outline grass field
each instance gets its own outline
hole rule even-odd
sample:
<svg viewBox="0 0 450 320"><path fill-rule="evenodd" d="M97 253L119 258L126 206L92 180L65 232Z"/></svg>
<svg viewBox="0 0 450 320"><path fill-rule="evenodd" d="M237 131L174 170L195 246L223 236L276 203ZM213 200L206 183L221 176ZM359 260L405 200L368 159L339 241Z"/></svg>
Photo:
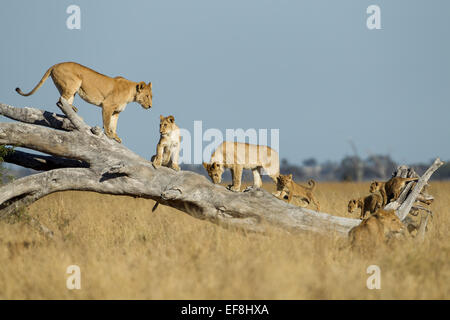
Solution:
<svg viewBox="0 0 450 320"><path fill-rule="evenodd" d="M350 250L343 239L312 234L291 235L275 229L264 235L224 229L208 222L198 220L172 208L160 206L155 213L150 212L154 201L122 196L115 196L84 192L67 192L52 194L38 201L28 209L29 213L55 232L57 239L49 240L32 229L24 222L0 223L0 299L319 299L448 299L450 295L450 182L433 182L429 191L436 199L432 206L434 216L424 242L404 241L371 257L363 256ZM317 193L323 212L346 216L346 205L350 198L365 195L369 183L318 183ZM67 290L66 285L66 267L74 264L81 268L81 290ZM370 290L366 288L367 267L374 264L381 268L381 290ZM274 186L267 184L265 188L272 190Z"/></svg>

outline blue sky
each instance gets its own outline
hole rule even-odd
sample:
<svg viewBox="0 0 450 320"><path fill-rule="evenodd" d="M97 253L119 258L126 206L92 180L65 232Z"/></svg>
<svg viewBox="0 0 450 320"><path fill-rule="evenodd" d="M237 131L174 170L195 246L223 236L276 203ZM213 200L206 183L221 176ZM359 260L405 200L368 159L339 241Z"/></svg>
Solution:
<svg viewBox="0 0 450 320"><path fill-rule="evenodd" d="M0 101L17 106L32 106L55 111L58 93L50 79L31 97L20 97L13 89L18 86L28 92L51 65L65 61L76 61L109 76L123 76L134 81L153 81L153 107L149 112L132 102L119 117L118 133L127 147L147 158L153 155L158 138L159 115L174 115L179 126L192 131L194 120L203 120L203 129L216 128L224 131L228 128L280 128L280 156L296 163L313 156L320 161L335 160L352 153L348 140L353 139L363 157L373 153L390 154L395 160L408 163L429 160L437 156L450 160L450 2L445 0L423 1L329 0L285 1L254 0L152 1L14 1L2 2L0 13ZM102 125L100 108L88 104L77 97L74 102L83 118L91 125ZM66 7L76 3L81 9L81 30L69 30L66 26ZM368 30L366 9L371 3L381 7L381 30Z"/></svg>

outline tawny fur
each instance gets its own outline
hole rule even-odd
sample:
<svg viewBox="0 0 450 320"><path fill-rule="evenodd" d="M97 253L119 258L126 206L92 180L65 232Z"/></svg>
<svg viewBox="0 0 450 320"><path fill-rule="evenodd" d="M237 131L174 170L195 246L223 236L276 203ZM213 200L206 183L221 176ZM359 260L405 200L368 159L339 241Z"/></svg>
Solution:
<svg viewBox="0 0 450 320"><path fill-rule="evenodd" d="M163 117L161 114L160 119L160 139L157 145L156 154L151 159L155 167L164 166L169 167L177 171L180 171L179 164L179 156L180 144L181 140L179 127L175 123L174 116Z"/></svg>
<svg viewBox="0 0 450 320"><path fill-rule="evenodd" d="M53 66L48 69L40 81L30 93L23 93L21 89L16 88L16 91L23 96L29 96L36 92L50 76L62 97L72 104L76 93L87 102L102 108L103 125L105 134L110 138L114 139L120 143L121 139L117 135L116 131L117 127L118 116L125 108L128 103L133 102L139 103L143 108L148 109L152 107L152 84L143 82L134 82L121 77L112 78L99 73L82 65L72 62L64 62ZM72 106L76 113L78 108Z"/></svg>
<svg viewBox="0 0 450 320"><path fill-rule="evenodd" d="M376 212L376 211L382 207L383 203L383 199L381 195L373 193L365 197L357 199L353 199L349 201L348 206L348 211L349 213L353 213L357 207L361 209L360 218L360 219L364 219L367 213L371 214Z"/></svg>
<svg viewBox="0 0 450 320"><path fill-rule="evenodd" d="M349 237L350 243L353 248L374 248L386 244L388 240L395 236L395 235L403 233L405 229L404 225L396 215L394 210L390 210L388 211L380 209L366 219L362 221L359 225L353 228L349 232Z"/></svg>
<svg viewBox="0 0 450 320"><path fill-rule="evenodd" d="M282 175L280 174L277 179L277 189L278 193L274 195L281 199L284 199L285 195L288 195L288 202L292 204L294 197L299 198L302 202L302 207L306 207L308 204L312 203L316 206L316 210L320 212L320 205L313 193L316 187L316 182L311 179L308 182L308 187L294 183L292 174L286 175Z"/></svg>
<svg viewBox="0 0 450 320"><path fill-rule="evenodd" d="M383 206L393 201L397 200L404 188L406 183L412 181L416 181L420 178L414 177L416 178L410 178L394 177L386 182L374 181L372 182L369 189L371 193L380 192L383 198Z"/></svg>
<svg viewBox="0 0 450 320"><path fill-rule="evenodd" d="M210 163L202 163L213 182L217 184L221 182L222 176L225 169L230 169L232 176L232 185L228 187L234 191L240 191L243 168L252 170L254 179L253 188L261 188L262 184L261 176L261 172L264 168L265 173L276 183L276 179L279 174L279 157L277 152L269 147L244 143L234 142L224 142L217 147L211 157Z"/></svg>

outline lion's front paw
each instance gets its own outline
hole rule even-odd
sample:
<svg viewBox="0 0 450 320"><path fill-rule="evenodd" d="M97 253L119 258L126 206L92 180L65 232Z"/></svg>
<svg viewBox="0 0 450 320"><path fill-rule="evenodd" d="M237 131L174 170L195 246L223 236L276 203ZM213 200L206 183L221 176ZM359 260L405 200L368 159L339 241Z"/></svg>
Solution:
<svg viewBox="0 0 450 320"><path fill-rule="evenodd" d="M228 185L227 189L235 192L239 192L240 190L240 188L233 185Z"/></svg>
<svg viewBox="0 0 450 320"><path fill-rule="evenodd" d="M162 164L162 159L156 156L155 158L154 156L152 163L155 168L156 168L160 167Z"/></svg>
<svg viewBox="0 0 450 320"><path fill-rule="evenodd" d="M172 163L171 168L176 171L180 171L180 168L178 164L173 164Z"/></svg>

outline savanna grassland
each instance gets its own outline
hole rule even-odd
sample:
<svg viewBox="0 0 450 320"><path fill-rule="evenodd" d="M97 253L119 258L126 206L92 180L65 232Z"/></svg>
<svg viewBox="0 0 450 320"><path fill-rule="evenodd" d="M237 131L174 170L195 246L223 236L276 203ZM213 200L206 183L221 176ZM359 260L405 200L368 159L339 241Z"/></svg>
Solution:
<svg viewBox="0 0 450 320"><path fill-rule="evenodd" d="M432 182L429 191L436 199L431 208L435 214L423 243L409 239L369 256L350 251L345 240L334 235L298 234L292 235L274 228L264 235L226 229L205 221L197 220L182 212L160 205L156 212L151 212L154 201L134 198L73 191L52 194L33 204L27 212L56 233L52 241L32 229L24 220L0 222L0 298L5 299L414 299L448 299L450 295L450 182ZM318 183L317 195L324 212L345 216L348 199L367 194L368 183ZM66 285L66 267L74 264L81 267L81 290L67 290ZM373 263L381 268L381 290L368 290L366 268ZM265 184L265 189L274 190L273 184Z"/></svg>

